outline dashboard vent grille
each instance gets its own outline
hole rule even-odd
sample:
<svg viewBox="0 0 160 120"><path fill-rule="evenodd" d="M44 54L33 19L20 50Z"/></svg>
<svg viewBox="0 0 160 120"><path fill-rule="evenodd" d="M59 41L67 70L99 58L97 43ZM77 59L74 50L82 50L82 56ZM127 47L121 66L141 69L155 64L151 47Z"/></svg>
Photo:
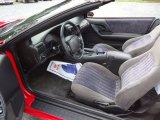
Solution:
<svg viewBox="0 0 160 120"><path fill-rule="evenodd" d="M40 54L45 51L45 44L41 42L42 43L38 43L36 46L37 50L38 48L38 53Z"/></svg>

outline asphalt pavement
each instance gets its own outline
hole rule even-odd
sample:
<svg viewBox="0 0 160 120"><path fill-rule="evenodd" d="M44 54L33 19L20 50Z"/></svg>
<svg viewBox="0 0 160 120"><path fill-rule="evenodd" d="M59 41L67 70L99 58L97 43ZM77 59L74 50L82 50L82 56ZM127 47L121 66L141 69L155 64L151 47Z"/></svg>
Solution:
<svg viewBox="0 0 160 120"><path fill-rule="evenodd" d="M113 2L115 3L110 3L94 11L95 17L156 17L160 18L160 11L159 6L160 8L160 3L145 3L127 2ZM54 0L52 1L40 1L37 3L15 3L12 5L1 5L0 8L0 21L12 19L23 18L25 18L42 11L47 8L52 6L58 2L63 1L61 0Z"/></svg>

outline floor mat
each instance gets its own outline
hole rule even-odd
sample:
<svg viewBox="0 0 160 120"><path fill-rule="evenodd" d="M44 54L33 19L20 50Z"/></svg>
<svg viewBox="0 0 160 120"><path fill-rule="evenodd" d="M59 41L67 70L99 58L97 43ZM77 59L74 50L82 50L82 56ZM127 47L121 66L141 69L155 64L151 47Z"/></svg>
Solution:
<svg viewBox="0 0 160 120"><path fill-rule="evenodd" d="M69 92L70 92L71 84L71 82L67 80L65 80L62 78L58 76L53 74L46 71L44 73L38 76L37 76L31 80L32 82L30 84L31 88L33 88L35 90L40 91L44 93L47 93L49 95L54 96L54 95L63 97L67 97Z"/></svg>

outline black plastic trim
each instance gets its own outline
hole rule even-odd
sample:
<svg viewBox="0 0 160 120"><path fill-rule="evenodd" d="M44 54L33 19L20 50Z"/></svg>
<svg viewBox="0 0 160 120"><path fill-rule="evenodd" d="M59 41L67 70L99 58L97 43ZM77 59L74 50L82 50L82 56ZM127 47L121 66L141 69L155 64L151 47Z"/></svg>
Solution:
<svg viewBox="0 0 160 120"><path fill-rule="evenodd" d="M36 103L33 103L32 107L42 110L42 111L47 112L51 114L58 115L56 116L63 117L65 120L67 116L68 117L71 117L71 118L68 118L69 119L78 117L72 114L72 116L68 113L67 112L67 111L70 112L78 114L78 115L82 117L79 119L81 119L85 116L87 116L91 118L91 120L93 119L96 120L94 119L105 120L103 119L110 120L122 120L124 119L115 116L111 114L109 114L102 112L99 110L90 109L85 107L79 106L77 110L77 106L72 107L74 106L73 105L65 104L61 101L53 100L46 100L45 98L45 100L41 98L37 98L35 102ZM56 110L59 108L60 108L60 110ZM64 113L66 114L61 114Z"/></svg>

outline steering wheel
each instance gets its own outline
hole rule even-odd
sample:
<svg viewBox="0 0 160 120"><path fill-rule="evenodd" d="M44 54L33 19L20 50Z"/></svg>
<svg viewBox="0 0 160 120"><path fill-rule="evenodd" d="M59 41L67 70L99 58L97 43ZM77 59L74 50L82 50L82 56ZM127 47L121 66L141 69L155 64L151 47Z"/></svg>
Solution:
<svg viewBox="0 0 160 120"><path fill-rule="evenodd" d="M65 22L61 27L60 34L62 45L62 46L64 49L66 55L73 59L79 59L83 56L84 50L84 44L82 36L79 28L73 23L69 21Z"/></svg>

